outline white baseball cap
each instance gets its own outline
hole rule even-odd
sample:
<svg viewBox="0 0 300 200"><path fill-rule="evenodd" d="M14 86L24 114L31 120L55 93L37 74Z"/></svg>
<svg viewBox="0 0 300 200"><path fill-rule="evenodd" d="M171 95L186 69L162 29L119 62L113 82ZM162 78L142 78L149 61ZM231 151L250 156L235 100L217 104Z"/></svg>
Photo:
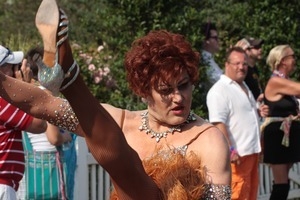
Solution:
<svg viewBox="0 0 300 200"><path fill-rule="evenodd" d="M12 51L5 47L0 45L0 66L6 63L12 64L16 64L21 63L24 57L24 53L21 51Z"/></svg>

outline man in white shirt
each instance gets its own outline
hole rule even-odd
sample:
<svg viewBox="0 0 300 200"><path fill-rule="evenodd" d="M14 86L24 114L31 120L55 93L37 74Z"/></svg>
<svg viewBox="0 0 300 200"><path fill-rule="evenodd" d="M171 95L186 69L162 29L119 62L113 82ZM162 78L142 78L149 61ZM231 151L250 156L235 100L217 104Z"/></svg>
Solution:
<svg viewBox="0 0 300 200"><path fill-rule="evenodd" d="M239 47L233 47L227 52L225 67L225 74L221 76L219 80L212 86L207 95L207 104L209 112L209 121L218 127L224 134L227 137L231 153L232 185L232 199L257 200L258 184L258 170L259 154L261 150L260 140L259 119L258 114L265 117L268 113L268 107L261 105L260 109L257 111L256 102L252 93L244 81L248 69L247 56L244 50Z"/></svg>

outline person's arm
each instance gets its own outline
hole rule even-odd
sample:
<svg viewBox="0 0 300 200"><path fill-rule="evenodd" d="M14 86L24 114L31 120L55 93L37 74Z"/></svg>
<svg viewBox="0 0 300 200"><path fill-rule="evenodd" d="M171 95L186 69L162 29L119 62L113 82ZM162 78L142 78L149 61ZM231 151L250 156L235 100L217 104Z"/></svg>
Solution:
<svg viewBox="0 0 300 200"><path fill-rule="evenodd" d="M0 72L0 78L1 84L0 91L1 97L13 105L19 108L32 116L36 118L45 120L50 122L57 123L62 126L62 128L68 129L72 132L75 132L82 137L83 133L81 129L78 125L78 121L70 106L67 101L61 98L52 96L52 95L32 84L21 81L11 77L7 76Z"/></svg>
<svg viewBox="0 0 300 200"><path fill-rule="evenodd" d="M217 127L224 135L227 140L229 146L230 152L230 161L233 162L239 162L239 158L238 153L232 144L229 138L229 134L225 123L230 113L229 106L230 108L230 103L226 101L226 97L222 96L217 90L213 90L213 89L208 92L207 97L207 104L209 112L209 121ZM219 100L222 99L222 101Z"/></svg>
<svg viewBox="0 0 300 200"><path fill-rule="evenodd" d="M64 144L64 143L72 141L72 138L69 132L67 132L61 133L60 128L59 128L56 126L49 123L48 122L48 126L46 132L45 131L48 140L52 145L57 146Z"/></svg>
<svg viewBox="0 0 300 200"><path fill-rule="evenodd" d="M0 100L0 106L1 110L0 119L0 123L5 125L5 126L13 128L18 130L22 130L29 131L35 133L41 133L45 131L47 126L46 121L45 121L41 119L35 118L30 115L26 113L22 110L16 107L15 105L11 104L2 97L4 95L1 95ZM16 79L11 79L14 80Z"/></svg>
<svg viewBox="0 0 300 200"><path fill-rule="evenodd" d="M29 132L34 133L42 133L46 131L47 127L47 122L44 120L36 118L33 118L31 122L28 127L23 130Z"/></svg>
<svg viewBox="0 0 300 200"><path fill-rule="evenodd" d="M282 96L286 95L295 96L300 96L300 83L289 79L286 79L278 77L274 77L270 78L266 86L264 94L267 99L271 101L275 101L279 100Z"/></svg>
<svg viewBox="0 0 300 200"><path fill-rule="evenodd" d="M230 157L229 148L227 141L223 134L220 130L213 128L208 132L206 133L208 137L206 138L206 142L207 146L203 148L206 152L203 154L202 159L203 163L205 163L205 166L209 169L208 173L211 178L212 176L212 180L214 184L219 184L230 185L231 181L230 159L228 158ZM211 148L212 145L215 148Z"/></svg>
<svg viewBox="0 0 300 200"><path fill-rule="evenodd" d="M205 191L204 197L208 198L212 195L218 199L230 199L231 193L231 176L230 155L228 143L225 137L218 128L211 128L206 132L201 135L201 145L196 145L202 147L198 147L201 152L201 163L207 170L208 183L207 187Z"/></svg>

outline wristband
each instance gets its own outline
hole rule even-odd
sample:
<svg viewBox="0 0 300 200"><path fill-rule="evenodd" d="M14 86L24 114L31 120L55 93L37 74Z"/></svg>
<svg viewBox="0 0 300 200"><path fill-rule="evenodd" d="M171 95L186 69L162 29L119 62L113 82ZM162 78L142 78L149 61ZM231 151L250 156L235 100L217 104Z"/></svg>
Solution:
<svg viewBox="0 0 300 200"><path fill-rule="evenodd" d="M234 147L232 145L230 148L230 159L232 160L234 156L238 154Z"/></svg>

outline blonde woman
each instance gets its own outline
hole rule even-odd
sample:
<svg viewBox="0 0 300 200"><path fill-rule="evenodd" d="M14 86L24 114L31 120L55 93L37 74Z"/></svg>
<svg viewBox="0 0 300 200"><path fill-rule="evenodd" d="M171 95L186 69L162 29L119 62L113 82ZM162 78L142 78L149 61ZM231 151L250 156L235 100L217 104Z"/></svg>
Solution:
<svg viewBox="0 0 300 200"><path fill-rule="evenodd" d="M262 126L263 134L264 158L264 162L270 164L274 178L273 190L270 199L287 199L289 188L289 179L288 177L289 171L294 162L300 162L300 125L298 117L299 111L296 96L300 96L300 83L290 79L290 75L294 71L296 62L295 58L295 54L292 48L288 45L278 45L271 50L267 58L267 63L270 67L272 71L272 75L267 83L264 94L264 103L269 106L269 117L267 118Z"/></svg>

